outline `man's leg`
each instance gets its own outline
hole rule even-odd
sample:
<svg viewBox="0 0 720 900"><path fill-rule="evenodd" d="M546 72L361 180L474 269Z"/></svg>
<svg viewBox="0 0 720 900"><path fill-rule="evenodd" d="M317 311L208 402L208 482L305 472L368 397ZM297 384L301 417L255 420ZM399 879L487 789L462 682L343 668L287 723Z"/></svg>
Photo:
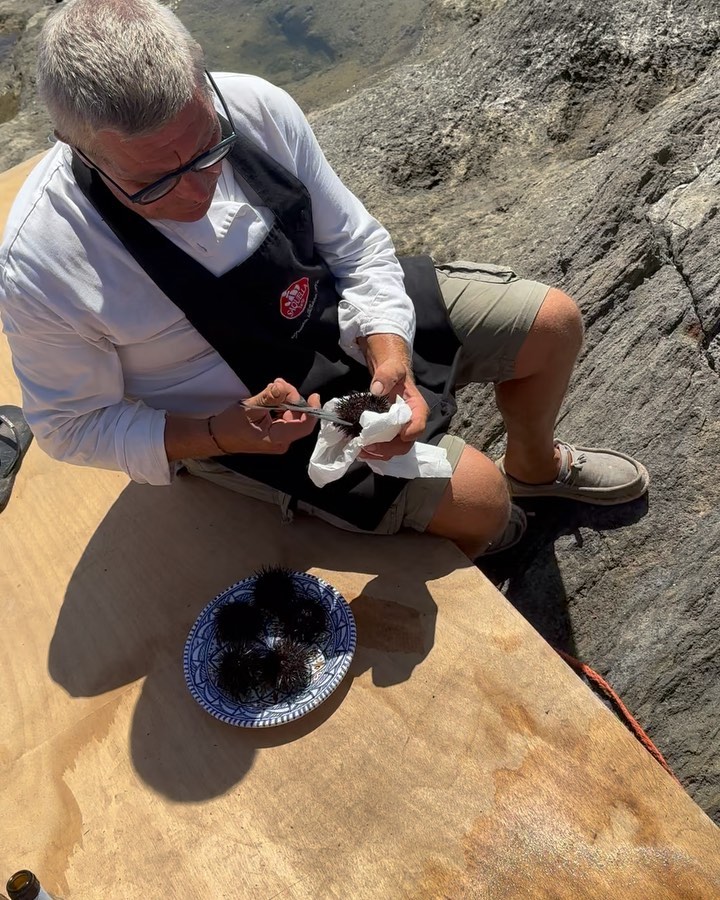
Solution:
<svg viewBox="0 0 720 900"><path fill-rule="evenodd" d="M560 459L554 444L554 427L583 338L583 322L576 304L560 290L549 289L518 355L512 379L495 384L497 404L507 428L507 449L505 455L505 469L508 474L526 483L552 482L558 474Z"/></svg>
<svg viewBox="0 0 720 900"><path fill-rule="evenodd" d="M518 360L549 290L545 285L520 279L511 270L497 266L458 262L439 268L438 279L451 321L463 344L458 377L460 385L475 382L497 382L512 378L519 371ZM510 518L510 499L505 478L494 462L474 448L465 445L460 451L454 445L453 476L449 483L441 485L419 479L409 485L404 526L450 538L471 558L480 555L503 534ZM557 408L540 416L543 429L550 420L548 446L551 465L553 460L552 426L557 413ZM537 363L533 340L523 369L530 376ZM572 364L570 360L564 384L557 400L558 407L564 393Z"/></svg>
<svg viewBox="0 0 720 900"><path fill-rule="evenodd" d="M464 343L458 385L474 382L494 382L498 405L508 429L508 450L505 457L505 470L518 480L533 483L552 481L558 473L557 452L553 443L553 428L582 341L583 325L577 306L564 293L537 282L522 280L507 268L471 263L456 263L439 268L438 279L453 325ZM391 534L403 527L447 537L455 542L471 559L486 551L503 533L509 521L510 501L506 478L494 462L456 437L447 436L442 440L454 469L452 479L417 479L410 482L374 533ZM189 471L283 507L286 496L256 484L219 465L202 463ZM298 509L349 530L360 530L303 503Z"/></svg>
<svg viewBox="0 0 720 900"><path fill-rule="evenodd" d="M373 532L366 531L316 507L302 501L294 503L292 496L234 471L213 459L200 460L186 459L183 463L189 474L206 479L219 486L245 496L276 506L284 522L291 523L296 513L314 516L340 529L355 533L371 533L379 535L395 534L404 527L414 528L421 531L425 530L425 523L417 526L415 519L418 514L422 517L424 508L435 509L446 483L446 479L432 479L441 483L440 490L418 499L407 509L407 489L403 490ZM445 440L452 445L449 454L453 466L458 461L465 443L460 439L446 436Z"/></svg>
<svg viewBox="0 0 720 900"><path fill-rule="evenodd" d="M543 496L566 497L590 503L609 505L634 500L647 490L649 477L641 463L618 451L573 446L554 440L554 427L583 338L583 323L577 305L561 291L536 282L520 279L512 271L496 266L461 262L439 267L438 280L454 327L463 342L458 385L474 382L494 382L498 406L506 424L508 438L506 455L497 464L507 476L513 496Z"/></svg>
<svg viewBox="0 0 720 900"><path fill-rule="evenodd" d="M458 436L444 435L438 444L446 451L453 473L450 479L432 478L411 480L395 504L398 513L396 520L398 527L439 535L454 541L472 559L482 553L504 533L510 514L510 499L505 479L495 464L480 452L469 446Z"/></svg>
<svg viewBox="0 0 720 900"><path fill-rule="evenodd" d="M450 481L446 486L432 517L424 531L451 539L471 559L476 558L501 536L508 524L510 516L510 499L505 479L495 464L480 452L466 445Z"/></svg>
<svg viewBox="0 0 720 900"><path fill-rule="evenodd" d="M402 492L373 533L380 535L393 534L405 528L442 535L454 541L473 559L503 532L508 519L510 502L504 477L493 463L458 437L446 436L442 440L454 471L453 479L415 479ZM290 496L239 474L212 460L184 460L188 471L233 491L277 506L287 519L291 518L288 508ZM358 532L363 530L301 501L297 506L298 513L315 516L343 530Z"/></svg>

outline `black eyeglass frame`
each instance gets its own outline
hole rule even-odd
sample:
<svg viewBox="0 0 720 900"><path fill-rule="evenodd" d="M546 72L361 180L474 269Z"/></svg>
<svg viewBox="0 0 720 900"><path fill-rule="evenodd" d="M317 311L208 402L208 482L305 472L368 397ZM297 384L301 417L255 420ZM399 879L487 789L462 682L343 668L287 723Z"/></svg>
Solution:
<svg viewBox="0 0 720 900"><path fill-rule="evenodd" d="M220 162L231 152L232 148L238 137L230 112L223 97L209 72L205 69L205 74L221 103L224 112L231 129L231 134L181 167L163 176L151 184L132 194L126 191L98 165L92 161L77 147L73 148L86 164L93 168L113 185L126 199L135 204L146 205L156 202L169 193L178 185L182 176L188 172L202 170ZM164 182L168 182L168 187L163 193L150 199L144 199L156 191ZM226 149L223 154L207 165L201 164L210 157L215 156L221 149Z"/></svg>

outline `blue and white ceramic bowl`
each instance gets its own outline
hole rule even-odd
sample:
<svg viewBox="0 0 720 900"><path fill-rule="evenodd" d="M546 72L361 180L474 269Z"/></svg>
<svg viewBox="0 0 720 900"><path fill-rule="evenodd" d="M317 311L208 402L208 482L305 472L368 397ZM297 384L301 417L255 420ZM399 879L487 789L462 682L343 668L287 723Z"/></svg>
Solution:
<svg viewBox="0 0 720 900"><path fill-rule="evenodd" d="M227 724L256 728L285 724L303 716L321 704L339 685L347 672L356 647L356 630L353 616L349 606L342 596L327 582L306 573L295 572L293 576L298 594L323 605L327 614L328 628L314 645L315 654L311 664L313 672L309 686L301 693L278 700L275 694L259 694L242 704L217 687L217 668L223 649L216 636L215 614L218 607L228 602L248 602L252 599L255 575L233 585L220 594L205 607L190 631L184 650L184 673L189 690L197 702L209 713Z"/></svg>

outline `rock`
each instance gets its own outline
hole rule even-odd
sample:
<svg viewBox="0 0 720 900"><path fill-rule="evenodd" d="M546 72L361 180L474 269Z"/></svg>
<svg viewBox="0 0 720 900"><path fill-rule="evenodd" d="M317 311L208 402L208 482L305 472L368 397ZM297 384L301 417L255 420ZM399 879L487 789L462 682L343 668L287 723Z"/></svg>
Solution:
<svg viewBox="0 0 720 900"><path fill-rule="evenodd" d="M610 681L699 804L720 822L720 757L717 751L720 708L718 585L720 581L720 300L718 199L720 128L720 24L715 0L608 0L604 3L518 0L436 0L431 38L409 61L342 103L312 114L313 124L327 155L345 181L390 230L400 253L429 252L440 262L460 258L509 264L524 275L560 287L578 300L587 326L586 342L558 426L559 435L587 446L612 446L640 457L653 477L649 501L604 509L551 501L527 502L531 526L521 546L483 566L487 573L550 642L589 663ZM3 0L0 13L19 16L28 24L0 84L14 72L21 94L19 118L0 125L3 167L43 148L49 124L33 98L30 61L35 33L51 3ZM455 431L492 455L501 453L503 429L489 387L471 386L462 392ZM317 16L297 21L321 39Z"/></svg>
<svg viewBox="0 0 720 900"><path fill-rule="evenodd" d="M716 3L646 1L595 3L509 1L465 6L465 33L434 59L396 69L388 82L364 89L345 103L311 116L320 141L338 172L393 234L399 252L429 252L439 261L461 258L507 264L526 276L560 287L578 300L587 326L586 342L558 426L559 435L587 446L611 446L639 456L651 471L650 499L611 510L541 500L524 504L534 515L524 544L483 567L548 641L589 663L610 681L699 804L720 822L720 758L717 751L720 708L718 585L720 581L720 325L718 183L720 176L719 24ZM455 430L492 455L501 453L503 428L488 387L470 386L462 392Z"/></svg>
<svg viewBox="0 0 720 900"><path fill-rule="evenodd" d="M56 4L47 0L0 0L0 172L47 148L49 135L53 132L50 120L35 92L35 47L38 34L46 17Z"/></svg>

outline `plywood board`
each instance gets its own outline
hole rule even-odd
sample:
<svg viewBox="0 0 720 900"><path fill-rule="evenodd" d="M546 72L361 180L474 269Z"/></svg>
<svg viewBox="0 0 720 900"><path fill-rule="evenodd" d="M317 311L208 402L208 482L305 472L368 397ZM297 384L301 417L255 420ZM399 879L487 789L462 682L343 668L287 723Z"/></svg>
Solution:
<svg viewBox="0 0 720 900"><path fill-rule="evenodd" d="M388 538L349 535L305 518L283 527L276 510L187 477L166 488L132 485L122 474L57 464L32 445L0 523L0 596L5 650L0 665L0 765L4 814L0 819L0 861L4 875L26 866L66 900L122 898L371 898L381 900L440 898L579 898L714 898L720 896L720 837L714 825L480 573L448 542L415 533ZM257 733L224 725L204 713L184 688L182 646L195 617L213 595L263 564L275 561L330 580L350 602L358 625L358 648L348 678L324 705L297 723ZM4 342L0 350L0 394L8 403L19 399ZM0 177L0 199L17 190L18 172Z"/></svg>

